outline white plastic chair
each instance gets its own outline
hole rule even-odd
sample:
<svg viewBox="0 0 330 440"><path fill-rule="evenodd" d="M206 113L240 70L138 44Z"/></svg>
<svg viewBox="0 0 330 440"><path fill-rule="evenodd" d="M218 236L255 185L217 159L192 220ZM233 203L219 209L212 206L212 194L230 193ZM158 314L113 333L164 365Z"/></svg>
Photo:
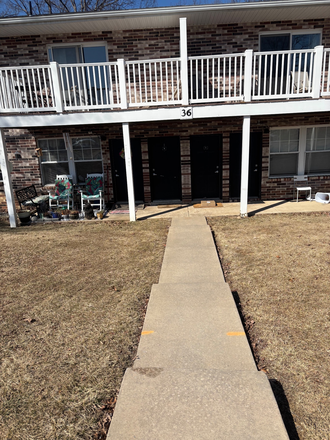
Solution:
<svg viewBox="0 0 330 440"><path fill-rule="evenodd" d="M312 199L311 193L312 189L311 186L297 186L298 182L307 182L308 180L308 176L306 175L296 175L298 176L294 176L295 189L297 193L297 197L296 201L298 202L299 194L300 191L307 192L309 191L309 197L307 197L306 196L307 200L311 201Z"/></svg>

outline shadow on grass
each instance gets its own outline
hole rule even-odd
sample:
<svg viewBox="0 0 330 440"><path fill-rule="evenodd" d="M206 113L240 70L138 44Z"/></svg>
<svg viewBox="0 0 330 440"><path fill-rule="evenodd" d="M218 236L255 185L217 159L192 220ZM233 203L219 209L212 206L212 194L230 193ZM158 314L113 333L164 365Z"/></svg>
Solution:
<svg viewBox="0 0 330 440"><path fill-rule="evenodd" d="M274 379L269 379L270 384L276 400L283 420L285 426L289 436L290 440L300 440L295 425L288 401L281 383Z"/></svg>

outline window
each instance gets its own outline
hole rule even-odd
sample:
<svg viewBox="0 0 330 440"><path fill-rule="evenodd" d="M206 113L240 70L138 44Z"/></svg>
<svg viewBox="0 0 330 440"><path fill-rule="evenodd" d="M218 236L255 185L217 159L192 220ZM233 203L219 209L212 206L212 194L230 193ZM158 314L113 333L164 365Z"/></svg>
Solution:
<svg viewBox="0 0 330 440"><path fill-rule="evenodd" d="M101 149L100 142L99 138L73 138L72 143L76 174L77 182L84 182L87 174L94 173L102 173L102 154Z"/></svg>
<svg viewBox="0 0 330 440"><path fill-rule="evenodd" d="M326 127L316 127L307 129L306 146L305 174L320 174L329 173L330 169L330 126Z"/></svg>
<svg viewBox="0 0 330 440"><path fill-rule="evenodd" d="M312 49L321 43L321 31L314 30L311 32L302 31L298 33L290 33L268 34L264 34L260 35L260 52L274 51L295 50Z"/></svg>
<svg viewBox="0 0 330 440"><path fill-rule="evenodd" d="M285 129L283 130L272 130L270 133L270 176L275 176L296 175L298 172L299 141L299 129Z"/></svg>
<svg viewBox="0 0 330 440"><path fill-rule="evenodd" d="M71 45L67 46L63 45L57 46L53 46L48 49L49 60L58 62L60 64L90 63L103 62L107 62L107 56L106 45L102 44L96 45Z"/></svg>
<svg viewBox="0 0 330 440"><path fill-rule="evenodd" d="M269 52L312 49L321 43L321 31L313 30L312 32L304 31L304 32L269 34L264 34L260 35L260 51L266 53L260 57L260 63L259 67L260 73L260 86L263 93L270 94L286 94L290 89L290 76L297 77L292 72L305 72L302 77L299 73L298 78L306 78L304 81L306 88L311 80L312 82L313 71L311 63L313 58L311 53L295 53L265 54Z"/></svg>
<svg viewBox="0 0 330 440"><path fill-rule="evenodd" d="M54 183L57 174L69 174L69 167L68 156L63 137L62 139L47 139L38 141L38 145L42 150L41 165L43 184L49 184Z"/></svg>
<svg viewBox="0 0 330 440"><path fill-rule="evenodd" d="M87 138L72 138L72 145L73 155L69 154L63 138L59 139L46 139L38 141L38 146L42 149L41 164L41 168L43 184L53 184L57 174L71 174L75 183L84 183L87 174L94 173L103 173L102 154L100 140L98 137L89 137Z"/></svg>
<svg viewBox="0 0 330 440"><path fill-rule="evenodd" d="M323 175L330 174L330 126L320 126L318 127L302 127L296 128L274 129L270 130L270 150L269 177L278 177L308 174L306 175Z"/></svg>

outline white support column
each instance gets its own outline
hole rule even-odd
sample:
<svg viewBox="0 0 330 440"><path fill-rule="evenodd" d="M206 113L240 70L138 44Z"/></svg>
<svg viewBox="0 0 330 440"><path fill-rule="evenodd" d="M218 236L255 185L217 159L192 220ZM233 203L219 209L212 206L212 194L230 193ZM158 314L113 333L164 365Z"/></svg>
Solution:
<svg viewBox="0 0 330 440"><path fill-rule="evenodd" d="M123 109L127 109L128 107L127 101L126 86L125 64L125 63L124 59L117 59L118 66L119 86L120 90L120 94L121 108Z"/></svg>
<svg viewBox="0 0 330 440"><path fill-rule="evenodd" d="M64 102L62 89L61 85L59 67L57 62L50 62L50 66L52 75L52 79L54 92L55 97L56 111L60 113L63 113L64 107Z"/></svg>
<svg viewBox="0 0 330 440"><path fill-rule="evenodd" d="M180 18L180 47L181 69L181 79L182 101L182 105L189 105L188 77L188 59L187 36L187 18Z"/></svg>
<svg viewBox="0 0 330 440"><path fill-rule="evenodd" d="M135 199L134 188L133 175L132 166L131 153L130 136L129 123L122 123L123 136L124 146L125 159L126 175L127 183L128 197L129 209L130 221L136 221L135 210Z"/></svg>
<svg viewBox="0 0 330 440"><path fill-rule="evenodd" d="M322 46L316 46L314 50L315 50L314 65L313 74L312 95L312 97L317 99L320 98L321 81L322 75L322 63L323 59L324 47Z"/></svg>
<svg viewBox="0 0 330 440"><path fill-rule="evenodd" d="M13 228L17 227L16 210L12 185L10 176L10 172L8 159L5 142L4 134L2 129L0 129L0 163L3 180L4 184L4 188L7 206L9 217L10 227Z"/></svg>
<svg viewBox="0 0 330 440"><path fill-rule="evenodd" d="M241 217L247 217L248 215L247 209L248 201L248 190L249 168L249 163L250 141L250 116L244 116L243 120L242 137L242 147L241 180L240 208L240 213Z"/></svg>
<svg viewBox="0 0 330 440"><path fill-rule="evenodd" d="M252 75L252 71L253 51L251 50L246 50L245 53L244 75L244 91L243 89L244 97L244 101L246 102L250 102L251 100Z"/></svg>

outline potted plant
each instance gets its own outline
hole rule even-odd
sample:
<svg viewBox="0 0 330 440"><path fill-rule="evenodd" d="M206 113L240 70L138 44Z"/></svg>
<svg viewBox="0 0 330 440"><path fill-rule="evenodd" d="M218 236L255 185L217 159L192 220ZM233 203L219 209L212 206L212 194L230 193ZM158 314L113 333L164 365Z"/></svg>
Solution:
<svg viewBox="0 0 330 440"><path fill-rule="evenodd" d="M28 224L30 221L31 212L26 210L20 210L22 211L18 211L18 213L17 213L20 220L21 224Z"/></svg>
<svg viewBox="0 0 330 440"><path fill-rule="evenodd" d="M103 219L104 213L104 211L102 210L100 211L98 211L97 214L97 218L99 219Z"/></svg>
<svg viewBox="0 0 330 440"><path fill-rule="evenodd" d="M72 210L71 212L70 210L69 217L71 220L75 220L79 219L79 212L74 210Z"/></svg>
<svg viewBox="0 0 330 440"><path fill-rule="evenodd" d="M62 210L62 218L65 220L69 220L70 209L69 211L69 209L66 209Z"/></svg>

